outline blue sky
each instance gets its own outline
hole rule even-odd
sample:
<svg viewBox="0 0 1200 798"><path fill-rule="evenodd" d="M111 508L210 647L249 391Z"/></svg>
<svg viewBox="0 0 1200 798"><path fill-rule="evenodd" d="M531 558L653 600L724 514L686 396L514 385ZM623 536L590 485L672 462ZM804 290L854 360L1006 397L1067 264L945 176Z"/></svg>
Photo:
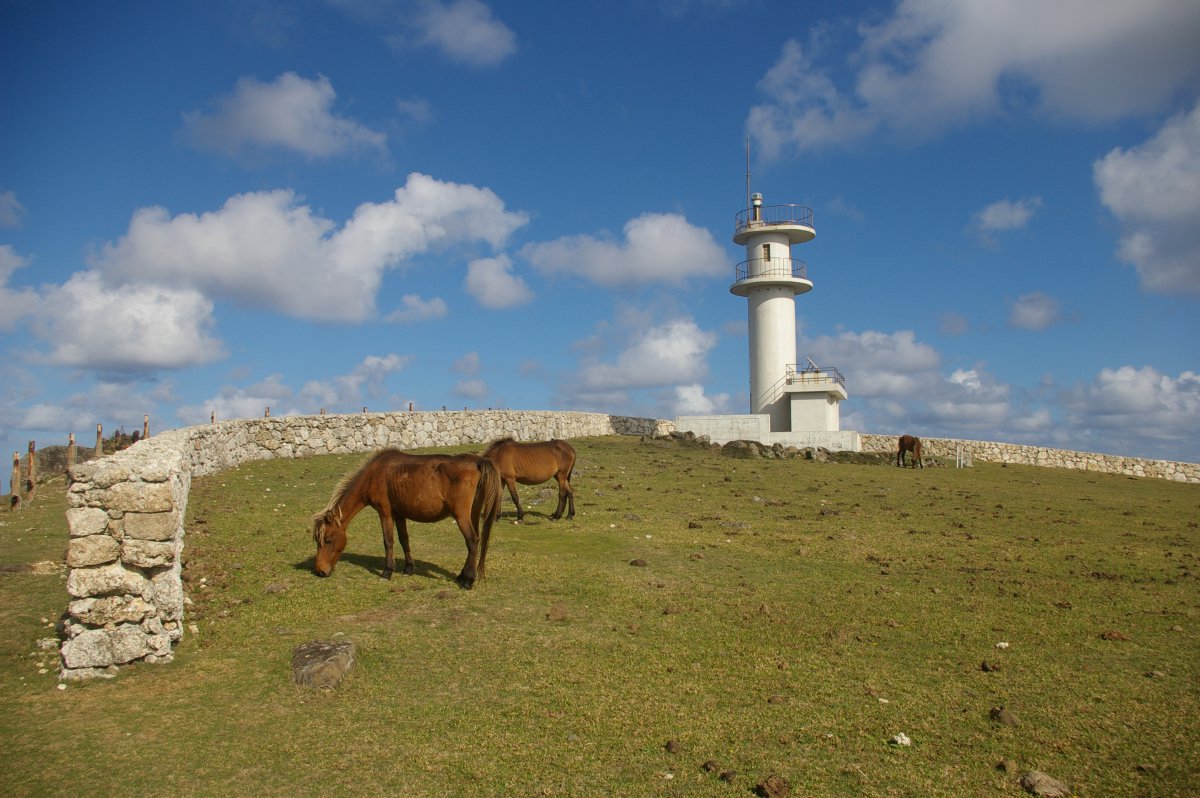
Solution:
<svg viewBox="0 0 1200 798"><path fill-rule="evenodd" d="M8 451L94 438L95 424L137 430L148 413L153 431L235 417L408 408L576 409L670 418L679 414L748 412L746 301L728 292L744 252L732 244L734 216L746 206L746 140L750 140L752 185L769 203L811 206L818 238L794 249L815 288L797 300L799 353L846 375L843 429L1016 442L1200 462L1200 5L1190 0L1013 0L1003 3L662 0L544 3L467 0L61 3L8 0L0 9L0 443Z"/></svg>

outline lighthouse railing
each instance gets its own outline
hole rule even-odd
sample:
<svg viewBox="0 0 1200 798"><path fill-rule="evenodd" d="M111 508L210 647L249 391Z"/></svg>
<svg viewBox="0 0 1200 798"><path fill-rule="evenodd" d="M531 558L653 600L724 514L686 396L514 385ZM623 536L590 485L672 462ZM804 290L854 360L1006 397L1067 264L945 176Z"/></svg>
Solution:
<svg viewBox="0 0 1200 798"><path fill-rule="evenodd" d="M738 264L736 268L736 282L752 278L766 277L806 279L806 263L800 259L782 258L759 258L748 260Z"/></svg>
<svg viewBox="0 0 1200 798"><path fill-rule="evenodd" d="M813 228L813 210L803 205L793 204L763 206L743 210L736 215L735 222L735 235L746 228L761 225L792 225Z"/></svg>

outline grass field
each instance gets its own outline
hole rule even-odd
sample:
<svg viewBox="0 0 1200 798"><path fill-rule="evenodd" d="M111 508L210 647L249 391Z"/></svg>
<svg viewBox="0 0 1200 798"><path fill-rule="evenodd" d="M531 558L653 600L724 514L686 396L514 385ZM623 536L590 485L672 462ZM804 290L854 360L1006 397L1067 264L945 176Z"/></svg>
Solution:
<svg viewBox="0 0 1200 798"><path fill-rule="evenodd" d="M193 481L186 528L187 634L171 664L125 668L118 678L56 688L57 653L37 650L67 604L63 571L30 563L61 561L67 537L63 486L45 488L31 509L0 515L0 723L6 795L369 796L746 796L771 773L786 778L796 796L1022 796L1018 774L1036 768L1069 785L1078 796L1186 796L1200 788L1200 485L1016 466L903 470L883 465L728 459L718 452L612 437L577 440L577 518L552 523L553 484L522 489L527 520L513 525L510 501L493 534L486 577L470 592L454 585L466 551L453 522L410 526L417 573L384 581L378 520L370 510L355 519L346 553L330 579L314 577L309 518L364 455L256 463ZM337 636L355 641L359 662L337 692L312 692L289 683L290 652L300 643ZM1000 706L1016 717L1014 726L989 717ZM888 743L899 732L912 739L911 747Z"/></svg>

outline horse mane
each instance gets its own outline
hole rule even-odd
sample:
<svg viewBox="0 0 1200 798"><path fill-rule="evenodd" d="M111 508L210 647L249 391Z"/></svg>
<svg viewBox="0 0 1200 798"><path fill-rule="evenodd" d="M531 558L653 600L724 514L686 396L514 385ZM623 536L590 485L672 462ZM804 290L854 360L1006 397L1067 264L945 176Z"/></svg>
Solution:
<svg viewBox="0 0 1200 798"><path fill-rule="evenodd" d="M351 486L357 479L383 452L380 452L368 459L356 470L345 475L339 479L334 488L329 501L324 509L316 513L311 517L314 525L339 504Z"/></svg>
<svg viewBox="0 0 1200 798"><path fill-rule="evenodd" d="M516 441L511 435L506 437L492 441L481 455L483 457L488 457L500 446L507 443L512 443Z"/></svg>

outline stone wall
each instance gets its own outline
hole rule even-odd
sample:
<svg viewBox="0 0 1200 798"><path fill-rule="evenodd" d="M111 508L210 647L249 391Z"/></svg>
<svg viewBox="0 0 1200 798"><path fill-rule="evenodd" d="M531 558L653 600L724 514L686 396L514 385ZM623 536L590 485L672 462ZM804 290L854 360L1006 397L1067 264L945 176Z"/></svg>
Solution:
<svg viewBox="0 0 1200 798"><path fill-rule="evenodd" d="M1200 483L1200 464L1161 460L1153 460L996 442L934 438L921 438L924 455L954 459L959 448L974 461L1018 464L1091 471L1141 477L1161 478L1179 482ZM860 434L862 451L896 453L898 435Z"/></svg>
<svg viewBox="0 0 1200 798"><path fill-rule="evenodd" d="M172 645L183 636L184 597L181 574L185 514L192 476L206 475L253 460L374 451L388 446L405 449L480 444L508 435L521 440L613 435L660 435L674 429L670 421L591 413L516 411L462 411L309 416L235 420L165 432L108 457L76 465L70 472L67 518L70 536L67 552L69 606L61 650L63 679L78 679L113 674L117 666L137 661L164 662L172 659Z"/></svg>

